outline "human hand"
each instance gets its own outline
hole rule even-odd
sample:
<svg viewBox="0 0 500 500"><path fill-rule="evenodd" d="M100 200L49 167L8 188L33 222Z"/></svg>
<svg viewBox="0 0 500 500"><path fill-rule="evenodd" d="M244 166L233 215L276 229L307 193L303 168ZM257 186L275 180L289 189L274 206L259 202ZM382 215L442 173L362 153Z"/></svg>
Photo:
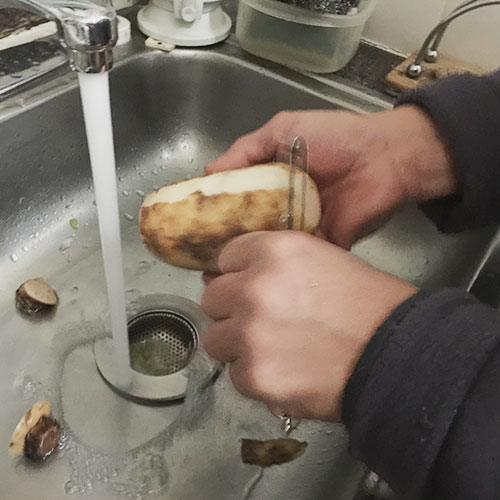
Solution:
<svg viewBox="0 0 500 500"><path fill-rule="evenodd" d="M338 111L301 111L280 113L259 129L238 139L226 153L205 168L207 173L248 166L273 160L279 150L296 136L303 136L309 144L309 171L320 191L323 212L320 230L328 240L348 250L356 240L367 235L382 225L398 205L409 200L422 201L446 196L455 192L457 187L453 166L444 143L438 134L431 119L416 106L402 106L394 110L365 116Z"/></svg>
<svg viewBox="0 0 500 500"><path fill-rule="evenodd" d="M210 281L202 298L202 308L214 321L202 334L202 341L207 352L216 359L230 364L229 372L235 388L244 395L265 402L274 413L329 421L340 420L343 390L365 346L378 327L398 305L417 291L413 286L397 278L379 271L356 258L346 251L308 234L287 231L283 232L255 232L237 237L225 246L219 258L220 276Z"/></svg>

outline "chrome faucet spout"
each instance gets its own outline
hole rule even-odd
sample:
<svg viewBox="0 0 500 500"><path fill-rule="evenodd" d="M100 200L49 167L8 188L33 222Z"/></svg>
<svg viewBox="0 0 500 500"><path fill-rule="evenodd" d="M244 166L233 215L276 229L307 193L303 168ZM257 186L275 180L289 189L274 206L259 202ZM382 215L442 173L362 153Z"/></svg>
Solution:
<svg viewBox="0 0 500 500"><path fill-rule="evenodd" d="M108 0L101 4L97 4L90 0L5 0L1 3L0 8L13 7L29 11L38 14L56 22L61 43L67 49L72 67L78 71L88 73L100 73L110 70L113 64L112 50L117 40L117 18L116 13Z"/></svg>

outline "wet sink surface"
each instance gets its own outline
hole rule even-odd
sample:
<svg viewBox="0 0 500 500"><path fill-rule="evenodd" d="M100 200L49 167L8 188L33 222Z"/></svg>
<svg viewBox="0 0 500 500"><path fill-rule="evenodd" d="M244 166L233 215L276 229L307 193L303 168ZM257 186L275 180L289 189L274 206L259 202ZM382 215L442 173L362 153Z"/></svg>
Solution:
<svg viewBox="0 0 500 500"><path fill-rule="evenodd" d="M203 393L190 395L184 405L148 408L119 398L102 382L94 366L91 340L106 331L106 299L90 173L79 95L72 79L62 76L57 89L38 96L0 120L2 186L0 196L1 225L0 350L0 393L3 400L0 439L6 446L0 456L0 499L62 498L204 500L244 500L244 491L259 471L239 461L239 440L243 437L263 439L282 436L278 421L259 404L243 399L233 391L225 373ZM133 54L110 73L127 296L131 315L138 301L151 294L170 294L199 301L203 289L199 273L174 268L157 262L141 245L136 216L144 194L162 185L202 173L204 165L214 159L239 136L255 128L282 109L340 108L342 99L329 87L321 94L316 83L304 84L303 77L294 79L217 51L177 50L168 55L158 52ZM413 206L399 212L385 228L355 247L355 253L375 265L428 288L446 285L466 287L474 274L492 235L487 231L456 236L441 236ZM303 422L293 437L310 442L307 453L295 463L267 470L250 498L257 500L352 500L363 468L348 456L346 434L341 426ZM6 445L17 421L34 401L45 398L51 400L66 432L63 448L40 467L9 459ZM61 300L55 315L40 322L28 321L14 309L14 290L26 279L42 275L58 292ZM78 229L71 227L70 220L77 219ZM373 104L366 103L366 110L373 111Z"/></svg>

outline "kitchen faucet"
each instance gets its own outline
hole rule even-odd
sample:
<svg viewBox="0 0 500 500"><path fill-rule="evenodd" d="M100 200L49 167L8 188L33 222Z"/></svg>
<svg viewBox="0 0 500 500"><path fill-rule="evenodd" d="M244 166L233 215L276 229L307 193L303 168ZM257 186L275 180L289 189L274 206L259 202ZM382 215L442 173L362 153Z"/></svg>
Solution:
<svg viewBox="0 0 500 500"><path fill-rule="evenodd" d="M461 4L446 17L429 33L415 59L406 69L406 75L411 78L416 79L421 75L423 70L422 63L424 60L431 63L436 61L438 57L438 47L443 37L446 30L449 26L451 22L465 14L483 7L495 5L500 5L500 0L467 0Z"/></svg>
<svg viewBox="0 0 500 500"><path fill-rule="evenodd" d="M56 22L60 42L67 49L72 68L83 73L98 73L109 71L113 64L113 57L112 50L117 40L117 16L112 6L108 2L97 4L90 0L3 0L0 8L16 8L26 10Z"/></svg>

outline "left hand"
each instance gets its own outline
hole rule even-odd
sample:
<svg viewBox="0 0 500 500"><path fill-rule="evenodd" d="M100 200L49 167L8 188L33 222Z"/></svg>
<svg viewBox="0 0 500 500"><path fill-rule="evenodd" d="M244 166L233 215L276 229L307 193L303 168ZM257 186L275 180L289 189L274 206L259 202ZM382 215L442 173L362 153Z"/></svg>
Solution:
<svg viewBox="0 0 500 500"><path fill-rule="evenodd" d="M276 414L283 413L295 417L339 421L344 388L365 346L380 325L398 305L416 292L415 288L404 281L375 269L343 250L327 242L303 233L283 231L252 233L240 236L226 245L219 258L220 276L209 282L202 299L202 309L215 321L202 333L202 341L208 353L216 359L230 364L229 372L234 386L245 396L263 401Z"/></svg>

